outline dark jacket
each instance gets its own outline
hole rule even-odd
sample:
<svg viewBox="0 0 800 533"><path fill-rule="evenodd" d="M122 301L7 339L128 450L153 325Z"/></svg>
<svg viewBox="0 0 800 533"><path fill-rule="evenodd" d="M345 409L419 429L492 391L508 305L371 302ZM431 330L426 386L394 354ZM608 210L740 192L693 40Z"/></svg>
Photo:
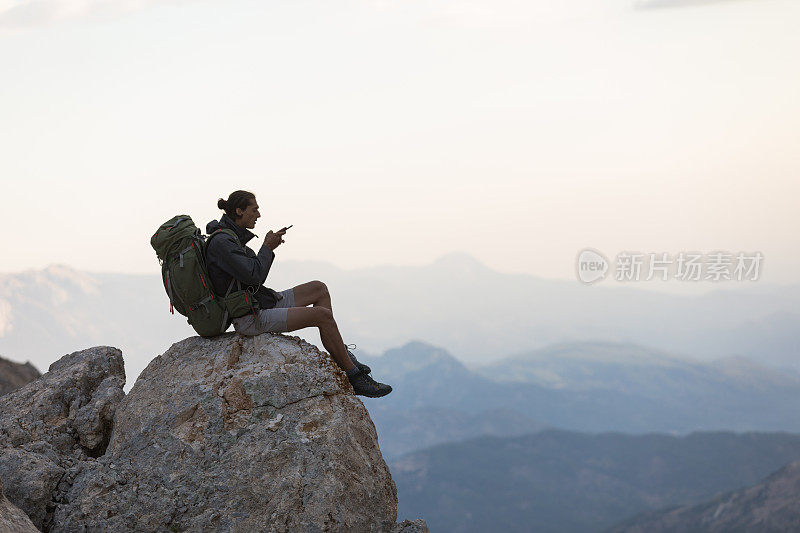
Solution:
<svg viewBox="0 0 800 533"><path fill-rule="evenodd" d="M232 237L224 233L215 236L208 244L206 251L206 257L208 273L215 294L222 296L226 293L232 277L241 282L243 289L249 287L251 291L256 290L255 297L262 309L272 308L276 305L277 299L273 290L263 286L275 257L274 252L268 247L262 245L257 255L245 244L256 236L247 229L237 225L227 214L223 214L219 221L213 220L206 225L206 234L210 235L215 229L225 228L232 229L238 236L242 246L241 248ZM235 282L232 291L238 290Z"/></svg>

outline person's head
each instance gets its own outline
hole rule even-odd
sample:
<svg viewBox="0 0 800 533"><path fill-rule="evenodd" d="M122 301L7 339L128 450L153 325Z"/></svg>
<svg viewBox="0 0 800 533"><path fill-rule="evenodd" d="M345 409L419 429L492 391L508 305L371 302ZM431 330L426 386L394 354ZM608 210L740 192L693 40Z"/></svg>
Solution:
<svg viewBox="0 0 800 533"><path fill-rule="evenodd" d="M251 229L255 227L256 220L260 217L259 208L254 194L247 191L237 190L230 194L227 200L220 198L218 201L218 207L224 210L229 217L241 227Z"/></svg>

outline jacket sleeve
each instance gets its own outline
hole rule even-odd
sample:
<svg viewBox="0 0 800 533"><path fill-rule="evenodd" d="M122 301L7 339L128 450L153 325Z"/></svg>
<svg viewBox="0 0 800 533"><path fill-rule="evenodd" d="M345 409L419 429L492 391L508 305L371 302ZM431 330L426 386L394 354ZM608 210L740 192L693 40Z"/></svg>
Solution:
<svg viewBox="0 0 800 533"><path fill-rule="evenodd" d="M244 248L240 248L236 242L226 235L221 235L212 241L212 255L220 268L245 285L259 286L265 282L269 271L275 257L274 253L268 246L262 246L255 258L247 256Z"/></svg>

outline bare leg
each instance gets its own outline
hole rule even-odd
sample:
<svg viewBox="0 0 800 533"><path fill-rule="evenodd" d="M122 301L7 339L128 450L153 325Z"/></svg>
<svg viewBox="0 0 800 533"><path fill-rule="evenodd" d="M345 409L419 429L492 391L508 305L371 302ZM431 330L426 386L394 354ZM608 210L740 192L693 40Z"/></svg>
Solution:
<svg viewBox="0 0 800 533"><path fill-rule="evenodd" d="M295 307L305 307L309 305L317 306L326 308L332 311L331 297L327 287L323 282L316 280L293 287L295 302Z"/></svg>
<svg viewBox="0 0 800 533"><path fill-rule="evenodd" d="M346 371L352 370L355 366L350 359L338 328L330 309L322 306L316 306L311 308L303 307L292 307L287 310L287 331L293 331L307 327L318 327L323 345L328 352L342 369Z"/></svg>

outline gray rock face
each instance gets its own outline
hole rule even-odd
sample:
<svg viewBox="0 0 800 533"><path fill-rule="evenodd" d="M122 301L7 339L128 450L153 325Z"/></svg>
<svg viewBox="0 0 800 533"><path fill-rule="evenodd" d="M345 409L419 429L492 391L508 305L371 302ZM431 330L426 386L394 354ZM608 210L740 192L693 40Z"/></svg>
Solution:
<svg viewBox="0 0 800 533"><path fill-rule="evenodd" d="M96 347L65 356L51 366L48 373L19 389L0 398L0 480L4 485L9 501L23 510L37 527L46 530L50 525L54 508L69 486L69 480L79 469L81 464L104 453L111 434L116 406L124 396L123 387L125 378L122 355L119 350L109 347Z"/></svg>
<svg viewBox="0 0 800 533"><path fill-rule="evenodd" d="M354 394L345 376L328 355L296 337L266 334L254 337L227 334L210 340L194 336L178 343L150 363L117 409L115 426L106 454L97 460L83 462L64 499L56 509L51 531L242 531L309 532L320 531L387 532L395 527L397 498L395 485L379 450L375 428L363 404Z"/></svg>
<svg viewBox="0 0 800 533"><path fill-rule="evenodd" d="M4 533L40 533L24 512L9 502L4 496L2 483L0 483L0 531Z"/></svg>
<svg viewBox="0 0 800 533"><path fill-rule="evenodd" d="M0 396L11 392L40 377L40 373L34 366L29 363L22 364L13 362L0 357Z"/></svg>

